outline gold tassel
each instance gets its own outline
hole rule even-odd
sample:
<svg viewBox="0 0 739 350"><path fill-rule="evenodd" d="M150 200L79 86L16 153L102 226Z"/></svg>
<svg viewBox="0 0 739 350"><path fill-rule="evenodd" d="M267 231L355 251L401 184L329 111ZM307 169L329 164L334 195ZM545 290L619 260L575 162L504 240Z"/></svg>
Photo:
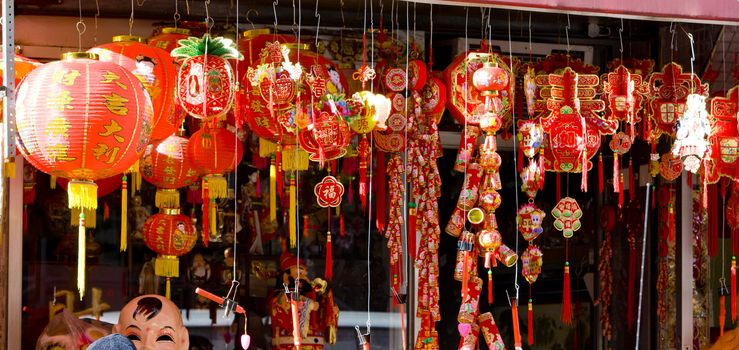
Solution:
<svg viewBox="0 0 739 350"><path fill-rule="evenodd" d="M277 148L276 144L265 139L261 138L259 138L259 156L264 158L274 154L276 152L276 148Z"/></svg>
<svg viewBox="0 0 739 350"><path fill-rule="evenodd" d="M85 214L80 212L79 218L78 241L78 258L77 281L77 285L79 293L80 299L81 301L84 296L85 290L86 248Z"/></svg>
<svg viewBox="0 0 739 350"><path fill-rule="evenodd" d="M169 277L166 278L166 282L165 297L170 300L171 300L171 282Z"/></svg>
<svg viewBox="0 0 739 350"><path fill-rule="evenodd" d="M128 190L127 177L125 174L122 178L121 201L121 221L120 244L120 251L122 252L126 251L127 247L127 227L128 221L127 206L127 194Z"/></svg>
<svg viewBox="0 0 739 350"><path fill-rule="evenodd" d="M211 196L210 203L210 215L209 219L210 223L210 233L211 237L216 237L217 235L217 208L215 198L214 200Z"/></svg>
<svg viewBox="0 0 739 350"><path fill-rule="evenodd" d="M270 188L269 199L269 209L270 221L272 222L276 221L276 198L277 194L276 181L276 170L275 159L271 157L270 170L270 175L269 184Z"/></svg>
<svg viewBox="0 0 739 350"><path fill-rule="evenodd" d="M295 175L291 174L290 180L289 197L289 229L290 247L295 249L297 240L297 220L296 215L297 203L296 182Z"/></svg>
<svg viewBox="0 0 739 350"><path fill-rule="evenodd" d="M177 256L171 255L157 255L155 262L155 275L165 277L179 277L179 260Z"/></svg>
<svg viewBox="0 0 739 350"><path fill-rule="evenodd" d="M97 209L97 186L93 181L77 180L71 180L68 185L68 189L67 190L68 194L69 208Z"/></svg>
<svg viewBox="0 0 739 350"><path fill-rule="evenodd" d="M157 189L155 196L155 204L157 208L164 209L162 208L171 209L180 209L180 197L178 189Z"/></svg>
<svg viewBox="0 0 739 350"><path fill-rule="evenodd" d="M79 225L79 217L82 212L85 216L85 227L90 229L96 228L96 210L88 209L71 208L70 210L71 216L70 214L71 225L75 227Z"/></svg>
<svg viewBox="0 0 739 350"><path fill-rule="evenodd" d="M50 178L50 189L56 189L57 185L56 177L55 175L51 175Z"/></svg>
<svg viewBox="0 0 739 350"><path fill-rule="evenodd" d="M4 165L5 167L5 173L7 178L14 179L15 177L16 169L14 159L11 158L6 161Z"/></svg>
<svg viewBox="0 0 739 350"><path fill-rule="evenodd" d="M131 174L131 197L134 197L136 193L140 192L141 183L142 179L139 170L139 161L137 160L130 168L126 170L125 174Z"/></svg>
<svg viewBox="0 0 739 350"><path fill-rule="evenodd" d="M298 170L303 171L308 169L310 163L309 154L305 151L298 148L297 155L294 147L298 146L291 146L290 148L286 148L282 153L282 170L287 171L293 171Z"/></svg>
<svg viewBox="0 0 739 350"><path fill-rule="evenodd" d="M228 194L228 184L226 179L223 175L217 174L213 174L208 176L209 192L209 197L213 199L223 199L227 198Z"/></svg>

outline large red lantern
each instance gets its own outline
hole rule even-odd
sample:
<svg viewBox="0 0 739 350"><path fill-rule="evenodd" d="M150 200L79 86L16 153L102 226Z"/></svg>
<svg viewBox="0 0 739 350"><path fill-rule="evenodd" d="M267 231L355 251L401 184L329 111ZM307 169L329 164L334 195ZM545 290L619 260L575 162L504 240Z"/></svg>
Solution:
<svg viewBox="0 0 739 350"><path fill-rule="evenodd" d="M178 41L183 39L187 39L190 35L190 30L183 28L167 27L159 29L159 33L153 36L148 39L148 45L156 47L161 49L169 53L178 46Z"/></svg>
<svg viewBox="0 0 739 350"><path fill-rule="evenodd" d="M113 37L113 42L97 46L88 51L99 55L100 61L115 63L125 68L135 75L145 87L151 98L154 112L150 139L154 141L161 140L174 133L182 122L182 116L177 116L174 112L174 95L173 90L175 86L176 72L176 66L167 51L145 44L144 38L133 36L121 35Z"/></svg>
<svg viewBox="0 0 739 350"><path fill-rule="evenodd" d="M194 183L200 175L189 156L188 149L189 140L184 137L173 135L163 140L148 146L140 162L140 169L142 177L148 182L156 186L157 190L155 198L155 205L159 208L168 208L172 209L179 208L180 201L178 189Z"/></svg>
<svg viewBox="0 0 739 350"><path fill-rule="evenodd" d="M234 72L227 59L242 59L232 40L222 37L212 37L207 33L201 38L191 37L179 41L179 46L171 52L171 56L181 60L181 65L178 76L177 96L179 105L193 117L208 121L225 115L231 108L234 101Z"/></svg>
<svg viewBox="0 0 739 350"><path fill-rule="evenodd" d="M148 143L151 128L152 106L148 95L135 75L119 65L99 61L94 53L70 53L64 55L63 60L49 63L29 73L18 91L16 116L19 148L29 162L38 169L53 176L71 178L68 190L70 208L87 209L97 209L97 187L94 181L124 172L136 162ZM84 295L85 249L84 218L81 214L79 240L78 285L80 296Z"/></svg>
<svg viewBox="0 0 739 350"><path fill-rule="evenodd" d="M179 257L191 251L195 245L197 240L196 230L192 223L190 217L180 214L179 209L164 209L164 212L153 215L148 218L144 224L142 231L143 239L146 245L158 255L155 261L155 274L166 278L166 296L170 299L170 278L179 276Z"/></svg>

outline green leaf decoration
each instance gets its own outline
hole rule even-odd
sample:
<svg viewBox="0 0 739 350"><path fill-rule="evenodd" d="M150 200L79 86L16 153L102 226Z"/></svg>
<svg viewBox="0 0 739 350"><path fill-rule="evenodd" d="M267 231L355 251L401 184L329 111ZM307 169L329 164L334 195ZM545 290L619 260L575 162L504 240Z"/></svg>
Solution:
<svg viewBox="0 0 739 350"><path fill-rule="evenodd" d="M175 58L180 59L205 55L220 57L226 59L232 59L243 60L243 55L237 49L235 43L230 39L223 37L212 37L206 33L202 38L194 37L189 37L178 41L179 46L171 51L171 56Z"/></svg>

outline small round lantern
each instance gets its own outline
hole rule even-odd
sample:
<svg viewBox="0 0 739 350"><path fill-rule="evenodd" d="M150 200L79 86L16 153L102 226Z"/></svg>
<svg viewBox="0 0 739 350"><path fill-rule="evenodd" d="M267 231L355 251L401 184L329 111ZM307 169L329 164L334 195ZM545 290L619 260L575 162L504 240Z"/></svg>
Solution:
<svg viewBox="0 0 739 350"><path fill-rule="evenodd" d="M178 189L194 183L200 175L197 169L191 161L188 152L189 139L177 135L173 135L148 147L140 162L140 169L143 179L156 186L155 205L159 208L175 209L180 207L180 199Z"/></svg>
<svg viewBox="0 0 739 350"><path fill-rule="evenodd" d="M88 51L99 55L100 61L115 63L127 69L139 79L151 97L154 113L152 121L152 128L150 138L153 141L161 140L174 133L182 122L182 116L177 117L174 111L174 95L173 90L175 86L176 72L176 66L168 52L162 49L145 44L145 40L141 37L125 35L114 36L111 43L100 45ZM106 79L115 79L112 75Z"/></svg>
<svg viewBox="0 0 739 350"><path fill-rule="evenodd" d="M146 220L142 229L143 239L148 248L159 254L155 261L155 274L166 278L166 297L170 298L171 294L170 277L179 277L179 257L191 251L197 240L196 230L192 223L190 217L180 214L179 209L164 209L163 213L159 213L151 216Z"/></svg>
<svg viewBox="0 0 739 350"><path fill-rule="evenodd" d="M97 186L93 181L122 173L135 163L149 141L152 106L148 95L136 76L121 66L112 63L99 61L94 53L70 53L63 56L63 60L49 63L40 67L28 74L18 91L16 116L19 148L27 160L38 169L53 176L71 178L68 189L69 207L82 210L97 208ZM81 298L84 294L85 252L84 216L80 215L78 285Z"/></svg>

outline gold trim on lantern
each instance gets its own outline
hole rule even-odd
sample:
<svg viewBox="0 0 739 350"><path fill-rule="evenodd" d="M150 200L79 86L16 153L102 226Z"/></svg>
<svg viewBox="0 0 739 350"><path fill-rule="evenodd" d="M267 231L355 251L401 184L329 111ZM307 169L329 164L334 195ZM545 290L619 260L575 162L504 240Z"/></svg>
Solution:
<svg viewBox="0 0 739 350"><path fill-rule="evenodd" d="M294 50L299 49L299 50L308 51L311 49L310 44L302 43L289 43L285 44L281 44L283 45L281 46L290 50Z"/></svg>
<svg viewBox="0 0 739 350"><path fill-rule="evenodd" d="M221 174L209 174L207 178L209 189L209 197L212 199L223 199L227 198L228 194L228 183L225 177Z"/></svg>
<svg viewBox="0 0 739 350"><path fill-rule="evenodd" d="M155 261L155 275L165 277L179 277L179 260L177 256L171 255L158 255Z"/></svg>
<svg viewBox="0 0 739 350"><path fill-rule="evenodd" d="M161 33L164 34L177 34L190 35L190 30L185 28L166 27L161 29Z"/></svg>
<svg viewBox="0 0 739 350"><path fill-rule="evenodd" d="M97 60L100 58L97 54L89 52L67 52L61 55L61 60L85 59Z"/></svg>
<svg viewBox="0 0 739 350"><path fill-rule="evenodd" d="M251 39L260 35L272 34L271 33L271 29L267 28L260 28L258 29L252 29L242 32L242 38L247 39Z"/></svg>
<svg viewBox="0 0 739 350"><path fill-rule="evenodd" d="M117 35L112 38L112 42L135 42L144 43L146 42L144 38L138 36L128 35Z"/></svg>
<svg viewBox="0 0 739 350"><path fill-rule="evenodd" d="M82 180L69 180L67 191L68 193L68 203L69 208L97 209L97 190L98 186L92 181Z"/></svg>
<svg viewBox="0 0 739 350"><path fill-rule="evenodd" d="M161 207L160 212L166 215L179 215L181 214L181 210L178 208L162 208Z"/></svg>

